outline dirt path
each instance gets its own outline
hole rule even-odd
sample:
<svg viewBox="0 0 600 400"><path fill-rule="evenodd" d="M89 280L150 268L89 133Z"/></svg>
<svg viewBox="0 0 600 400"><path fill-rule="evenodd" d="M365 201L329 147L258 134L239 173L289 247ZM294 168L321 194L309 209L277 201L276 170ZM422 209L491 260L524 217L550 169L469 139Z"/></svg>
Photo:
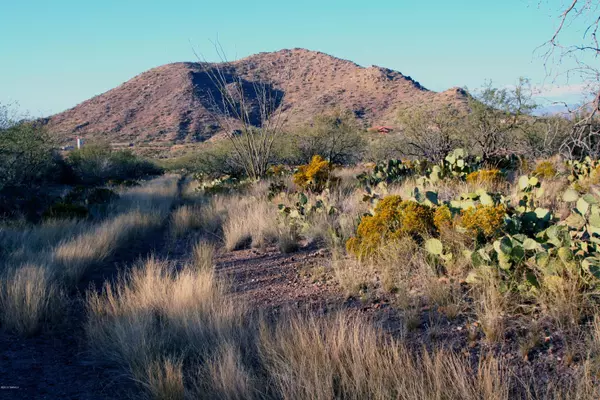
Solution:
<svg viewBox="0 0 600 400"><path fill-rule="evenodd" d="M324 280L312 280L307 277L308 272L323 266L327 262L326 255L323 251L312 249L304 249L292 254L281 254L275 246L263 250L253 249L243 250L221 254L217 257L216 270L226 281L231 283L232 289L241 299L245 303L254 308L276 312L281 309L290 308L306 307L317 310L325 310L341 302L342 297L338 288Z"/></svg>

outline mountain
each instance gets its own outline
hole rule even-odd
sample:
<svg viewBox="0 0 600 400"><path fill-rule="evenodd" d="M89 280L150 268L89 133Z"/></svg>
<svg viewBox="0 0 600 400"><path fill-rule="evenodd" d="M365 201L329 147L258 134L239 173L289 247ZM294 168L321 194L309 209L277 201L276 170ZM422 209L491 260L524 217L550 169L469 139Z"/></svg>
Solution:
<svg viewBox="0 0 600 400"><path fill-rule="evenodd" d="M309 122L316 115L336 108L352 110L364 126L393 124L397 110L419 104L466 104L467 95L461 88L455 88L439 93L428 90L410 77L393 70L376 66L366 67L319 52L302 49L285 50L256 54L219 67L228 80L238 75L246 88L254 88L253 82L268 83L268 89L273 97L281 100L280 105L290 127ZM47 118L45 122L51 131L62 134L65 139L72 139L74 135L101 137L112 142L203 141L223 131L214 113L224 113L212 106L220 94L210 78L210 73L216 71L214 64L184 62L164 65L144 72L114 89L94 97L66 111Z"/></svg>

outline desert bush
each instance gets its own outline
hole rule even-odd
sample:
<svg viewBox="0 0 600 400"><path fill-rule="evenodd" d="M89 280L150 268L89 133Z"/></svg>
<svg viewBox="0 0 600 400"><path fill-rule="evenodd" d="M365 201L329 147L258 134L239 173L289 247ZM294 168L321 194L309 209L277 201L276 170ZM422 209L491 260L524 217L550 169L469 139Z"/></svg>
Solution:
<svg viewBox="0 0 600 400"><path fill-rule="evenodd" d="M44 185L54 182L59 182L62 176L62 165L52 138L42 127L30 122L25 122L0 129L0 217L6 217L11 218L23 213L29 219L34 219L43 209L44 203L48 203L52 200L47 191L42 189Z"/></svg>
<svg viewBox="0 0 600 400"><path fill-rule="evenodd" d="M314 155L318 155L333 164L346 165L355 163L361 159L366 149L366 142L364 133L356 123L356 119L352 112L342 112L338 111L331 114L316 115L311 125L300 129L292 134L280 139L285 141L278 146L293 149L298 152L297 157L290 157L292 162L296 164L308 164Z"/></svg>
<svg viewBox="0 0 600 400"><path fill-rule="evenodd" d="M557 170L553 162L548 160L542 160L536 164L536 166L533 172L534 176L544 179L548 179L553 178L558 174Z"/></svg>
<svg viewBox="0 0 600 400"><path fill-rule="evenodd" d="M357 229L355 237L349 239L346 244L347 250L360 258L374 256L378 249L387 243L398 239L404 236L422 237L432 233L434 229L434 211L429 207L410 200L403 200L399 195L390 195L382 199L375 208L373 215L368 215L363 217Z"/></svg>
<svg viewBox="0 0 600 400"><path fill-rule="evenodd" d="M318 155L314 155L309 164L300 166L293 176L294 183L303 189L315 193L320 193L331 183L333 178L332 174L333 167L332 163L324 159Z"/></svg>
<svg viewBox="0 0 600 400"><path fill-rule="evenodd" d="M452 213L450 209L447 205L443 205L436 208L433 219L436 229L440 232L442 232L452 228L454 222Z"/></svg>
<svg viewBox="0 0 600 400"><path fill-rule="evenodd" d="M491 83L486 84L475 97L469 97L469 107L471 111L468 115L467 134L466 140L470 148L475 148L481 155L484 161L492 161L507 154L522 152L523 135L535 121L529 114L537 107L532 100L532 92L529 83L526 79L520 79L513 89L499 89L492 87Z"/></svg>
<svg viewBox="0 0 600 400"><path fill-rule="evenodd" d="M468 233L474 237L483 238L483 240L488 240L500 234L503 226L506 213L506 207L501 204L495 206L478 204L477 206L462 210L460 217L459 223Z"/></svg>
<svg viewBox="0 0 600 400"><path fill-rule="evenodd" d="M88 144L80 149L71 151L67 157L67 163L73 171L76 180L81 183L94 185L106 183L110 180L119 181L134 180L149 176L158 175L162 173L162 169L152 163L137 156L129 150L114 150L107 144Z"/></svg>
<svg viewBox="0 0 600 400"><path fill-rule="evenodd" d="M232 143L227 140L216 140L206 143L204 143L197 147L194 152L177 158L164 160L159 163L165 170L177 172L184 171L188 173L194 173L201 174L209 178L217 178L226 175L237 178L245 177L245 171L234 153Z"/></svg>
<svg viewBox="0 0 600 400"><path fill-rule="evenodd" d="M402 110L398 115L398 122L403 126L402 154L406 156L423 158L432 162L440 162L453 149L461 146L463 142L460 132L464 131L465 118L458 109L452 106L439 107L430 107L420 106Z"/></svg>
<svg viewBox="0 0 600 400"><path fill-rule="evenodd" d="M476 184L490 184L502 182L504 179L504 175L500 170L496 169L484 169L472 172L467 175L466 178L467 183Z"/></svg>

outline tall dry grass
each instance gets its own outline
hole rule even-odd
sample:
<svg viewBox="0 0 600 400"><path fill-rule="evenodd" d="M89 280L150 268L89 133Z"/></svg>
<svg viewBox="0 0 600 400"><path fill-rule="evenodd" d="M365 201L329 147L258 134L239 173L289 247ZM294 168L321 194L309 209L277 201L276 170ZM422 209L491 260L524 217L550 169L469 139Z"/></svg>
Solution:
<svg viewBox="0 0 600 400"><path fill-rule="evenodd" d="M214 398L237 399L267 398L280 399L362 399L415 398L434 399L507 399L509 385L500 363L490 358L483 360L477 368L471 368L468 361L447 351L415 353L384 334L362 318L342 312L331 317L304 316L295 314L287 314L273 327L263 320L262 324L249 324L245 310L229 296L210 271L187 268L177 272L167 263L151 258L135 268L114 285L107 283L101 293L88 293L88 311L87 336L95 354L119 365L144 388L150 398Z"/></svg>
<svg viewBox="0 0 600 400"><path fill-rule="evenodd" d="M338 314L329 318L299 317L287 319L272 329L264 328L261 332L261 353L269 375L277 389L278 397L285 399L389 399L393 398L410 399L509 399L509 380L500 363L492 358L484 358L476 368L471 368L467 360L445 350L416 353L395 340L388 338L363 319L345 314Z"/></svg>
<svg viewBox="0 0 600 400"><path fill-rule="evenodd" d="M113 284L106 283L101 293L89 292L87 301L88 319L86 330L91 348L97 356L120 366L126 374L139 383L148 399L169 399L335 399L499 399L562 399L572 392L576 399L592 400L598 391L589 366L576 371L574 380L546 387L518 378L502 363L490 356L483 356L475 365L469 358L444 349L415 349L387 335L370 321L350 311L339 311L328 316L282 313L275 321L251 315L217 280L212 269L191 266L178 270L167 262L151 258L137 266Z"/></svg>
<svg viewBox="0 0 600 400"><path fill-rule="evenodd" d="M0 282L0 326L4 329L25 336L31 336L36 334L47 324L57 322L63 314L66 300L62 287L51 279L48 269L44 266L29 264L4 273Z"/></svg>
<svg viewBox="0 0 600 400"><path fill-rule="evenodd" d="M223 224L224 243L227 250L236 250L250 246L257 247L263 247L270 243L274 242L278 236L277 219L277 211L275 206L262 197L258 198L254 197L230 196L225 201L225 207L227 210L227 215Z"/></svg>
<svg viewBox="0 0 600 400"><path fill-rule="evenodd" d="M204 218L201 210L201 206L195 205L183 205L172 211L170 223L170 233L173 238L178 238L183 236L193 229L200 229L204 227Z"/></svg>
<svg viewBox="0 0 600 400"><path fill-rule="evenodd" d="M89 317L86 329L90 344L94 353L121 366L136 380L148 384L148 371L157 363L185 359L207 360L221 344L231 340L238 341L244 330L244 308L225 295L225 289L214 279L213 270L188 267L176 272L169 263L151 258L133 268L130 274L122 276L116 284L106 283L101 293L93 292L88 293L87 309Z"/></svg>
<svg viewBox="0 0 600 400"><path fill-rule="evenodd" d="M4 328L26 335L37 333L46 324L57 320L56 316L64 307L64 293L70 291L90 271L104 262L118 250L127 246L135 239L160 226L168 214L177 193L177 177L169 176L150 181L146 186L134 188L122 194L117 201L109 206L113 215L100 222L53 221L20 230L0 230L0 237L3 250L2 283L0 287L1 295L0 319Z"/></svg>

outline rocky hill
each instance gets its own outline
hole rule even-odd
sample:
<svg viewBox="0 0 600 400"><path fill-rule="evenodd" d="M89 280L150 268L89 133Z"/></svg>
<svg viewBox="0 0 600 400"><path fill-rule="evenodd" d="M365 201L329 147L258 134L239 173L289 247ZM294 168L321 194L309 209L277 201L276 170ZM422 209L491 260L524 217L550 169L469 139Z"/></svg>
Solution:
<svg viewBox="0 0 600 400"><path fill-rule="evenodd" d="M468 95L461 89L455 88L439 93L428 90L415 80L396 71L376 66L366 67L319 52L302 49L293 49L257 54L228 64L221 69L229 80L236 75L251 89L254 82L267 83L272 95L279 99L290 127L310 121L315 115L335 108L352 110L365 126L393 124L398 109L418 104L465 104ZM69 110L50 117L45 121L50 130L69 140L76 135L101 137L111 142L154 142L169 141L182 142L207 140L223 130L215 113L224 113L213 105L220 95L209 75L214 70L214 65L188 62L164 65L144 72L114 89L90 99Z"/></svg>

